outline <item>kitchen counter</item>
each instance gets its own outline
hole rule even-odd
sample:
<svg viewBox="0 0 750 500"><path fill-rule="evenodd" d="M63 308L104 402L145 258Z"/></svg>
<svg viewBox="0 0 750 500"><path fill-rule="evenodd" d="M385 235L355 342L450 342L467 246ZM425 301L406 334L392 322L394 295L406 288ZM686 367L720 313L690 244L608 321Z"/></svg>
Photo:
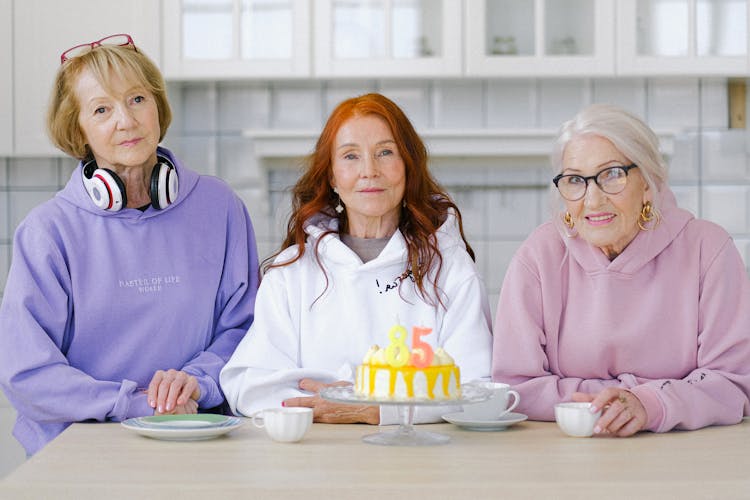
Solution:
<svg viewBox="0 0 750 500"><path fill-rule="evenodd" d="M116 423L74 425L0 482L0 498L285 498L418 499L447 498L680 498L750 498L750 419L740 424L688 432L675 431L665 434L642 433L629 439L603 438L573 438L565 436L554 423L524 422L499 432L473 432L446 423L417 427L451 436L450 443L438 446L398 447L372 445L361 442L362 436L379 430L373 426L314 424L302 443L277 444L246 420L243 426L220 438L189 442L163 441L142 437Z"/></svg>

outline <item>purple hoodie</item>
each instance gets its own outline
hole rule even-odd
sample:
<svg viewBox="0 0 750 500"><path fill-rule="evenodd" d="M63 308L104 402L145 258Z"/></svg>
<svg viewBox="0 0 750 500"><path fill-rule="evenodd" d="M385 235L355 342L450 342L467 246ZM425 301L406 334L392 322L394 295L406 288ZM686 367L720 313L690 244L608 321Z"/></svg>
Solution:
<svg viewBox="0 0 750 500"><path fill-rule="evenodd" d="M675 205L673 194L665 187L661 203L662 221L654 230L641 231L613 262L580 237L566 238L559 222L544 224L529 237L513 258L503 284L494 328L493 379L514 385L522 397L517 410L536 420L554 420L553 404L570 400L574 391L597 393L606 387L620 387L631 390L643 404L648 414L647 430L661 432L673 429L694 429L710 425L738 423L750 411L750 282L740 256L728 233L714 223L697 219Z"/></svg>
<svg viewBox="0 0 750 500"><path fill-rule="evenodd" d="M75 421L116 421L153 414L144 392L156 369L181 369L197 377L200 388L199 408L215 407L225 400L217 382L220 371L253 321L254 302L258 285L256 244L250 218L242 202L222 181L187 170L167 150L159 148L159 153L170 158L177 170L181 190L175 202L163 210L124 209L109 213L96 207L83 187L80 164L65 187L51 200L33 209L15 231L12 263L0 312L0 385L18 413L14 434L31 455Z"/></svg>

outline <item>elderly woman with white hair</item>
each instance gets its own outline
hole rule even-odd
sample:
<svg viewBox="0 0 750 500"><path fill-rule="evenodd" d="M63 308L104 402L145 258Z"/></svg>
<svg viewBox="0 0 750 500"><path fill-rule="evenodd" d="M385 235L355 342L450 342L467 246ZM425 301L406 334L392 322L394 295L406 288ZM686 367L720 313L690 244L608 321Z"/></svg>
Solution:
<svg viewBox="0 0 750 500"><path fill-rule="evenodd" d="M561 213L535 230L516 252L505 277L494 324L493 379L511 384L522 395L518 410L537 420L553 420L554 404L571 400L591 402L591 412L602 411L594 433L624 437L643 430L657 432L739 423L750 411L750 284L743 261L729 234L716 224L695 218L689 211L678 208L667 182L667 168L658 148L658 137L640 120L616 107L596 104L587 107L562 126L552 154L555 191L560 197Z"/></svg>

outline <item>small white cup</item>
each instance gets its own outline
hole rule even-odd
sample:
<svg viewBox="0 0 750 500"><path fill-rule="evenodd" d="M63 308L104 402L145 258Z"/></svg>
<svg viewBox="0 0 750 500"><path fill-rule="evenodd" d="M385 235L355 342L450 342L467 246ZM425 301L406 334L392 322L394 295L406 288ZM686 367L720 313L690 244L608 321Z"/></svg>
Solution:
<svg viewBox="0 0 750 500"><path fill-rule="evenodd" d="M577 437L591 437L595 424L601 415L601 410L594 413L590 412L591 403L587 402L567 402L556 404L554 408L555 418L558 425L563 432L570 436Z"/></svg>
<svg viewBox="0 0 750 500"><path fill-rule="evenodd" d="M261 410L252 415L252 424L259 428L264 428L268 436L273 440L279 442L296 442L301 440L309 429L313 421L313 408L299 407L284 408L276 408ZM258 420L262 417L262 421Z"/></svg>
<svg viewBox="0 0 750 500"><path fill-rule="evenodd" d="M463 405L463 411L465 416L472 420L485 421L492 421L497 420L514 409L520 401L520 395L507 384L503 383L487 382L476 384L482 387L491 390L492 394L489 399L481 402L471 404ZM509 407L509 395L514 397L512 404Z"/></svg>

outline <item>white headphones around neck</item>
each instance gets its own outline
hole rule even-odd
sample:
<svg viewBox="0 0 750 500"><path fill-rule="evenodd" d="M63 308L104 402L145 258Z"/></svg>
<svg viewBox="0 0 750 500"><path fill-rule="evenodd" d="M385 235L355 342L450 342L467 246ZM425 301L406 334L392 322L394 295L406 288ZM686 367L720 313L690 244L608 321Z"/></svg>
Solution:
<svg viewBox="0 0 750 500"><path fill-rule="evenodd" d="M82 177L85 188L94 204L101 209L114 212L118 211L127 205L127 197L124 184L114 171L106 168L99 168L94 160L90 160L82 166ZM158 155L158 161L152 171L150 183L150 192L151 206L158 210L164 209L176 200L179 189L179 183L176 170L168 158Z"/></svg>

